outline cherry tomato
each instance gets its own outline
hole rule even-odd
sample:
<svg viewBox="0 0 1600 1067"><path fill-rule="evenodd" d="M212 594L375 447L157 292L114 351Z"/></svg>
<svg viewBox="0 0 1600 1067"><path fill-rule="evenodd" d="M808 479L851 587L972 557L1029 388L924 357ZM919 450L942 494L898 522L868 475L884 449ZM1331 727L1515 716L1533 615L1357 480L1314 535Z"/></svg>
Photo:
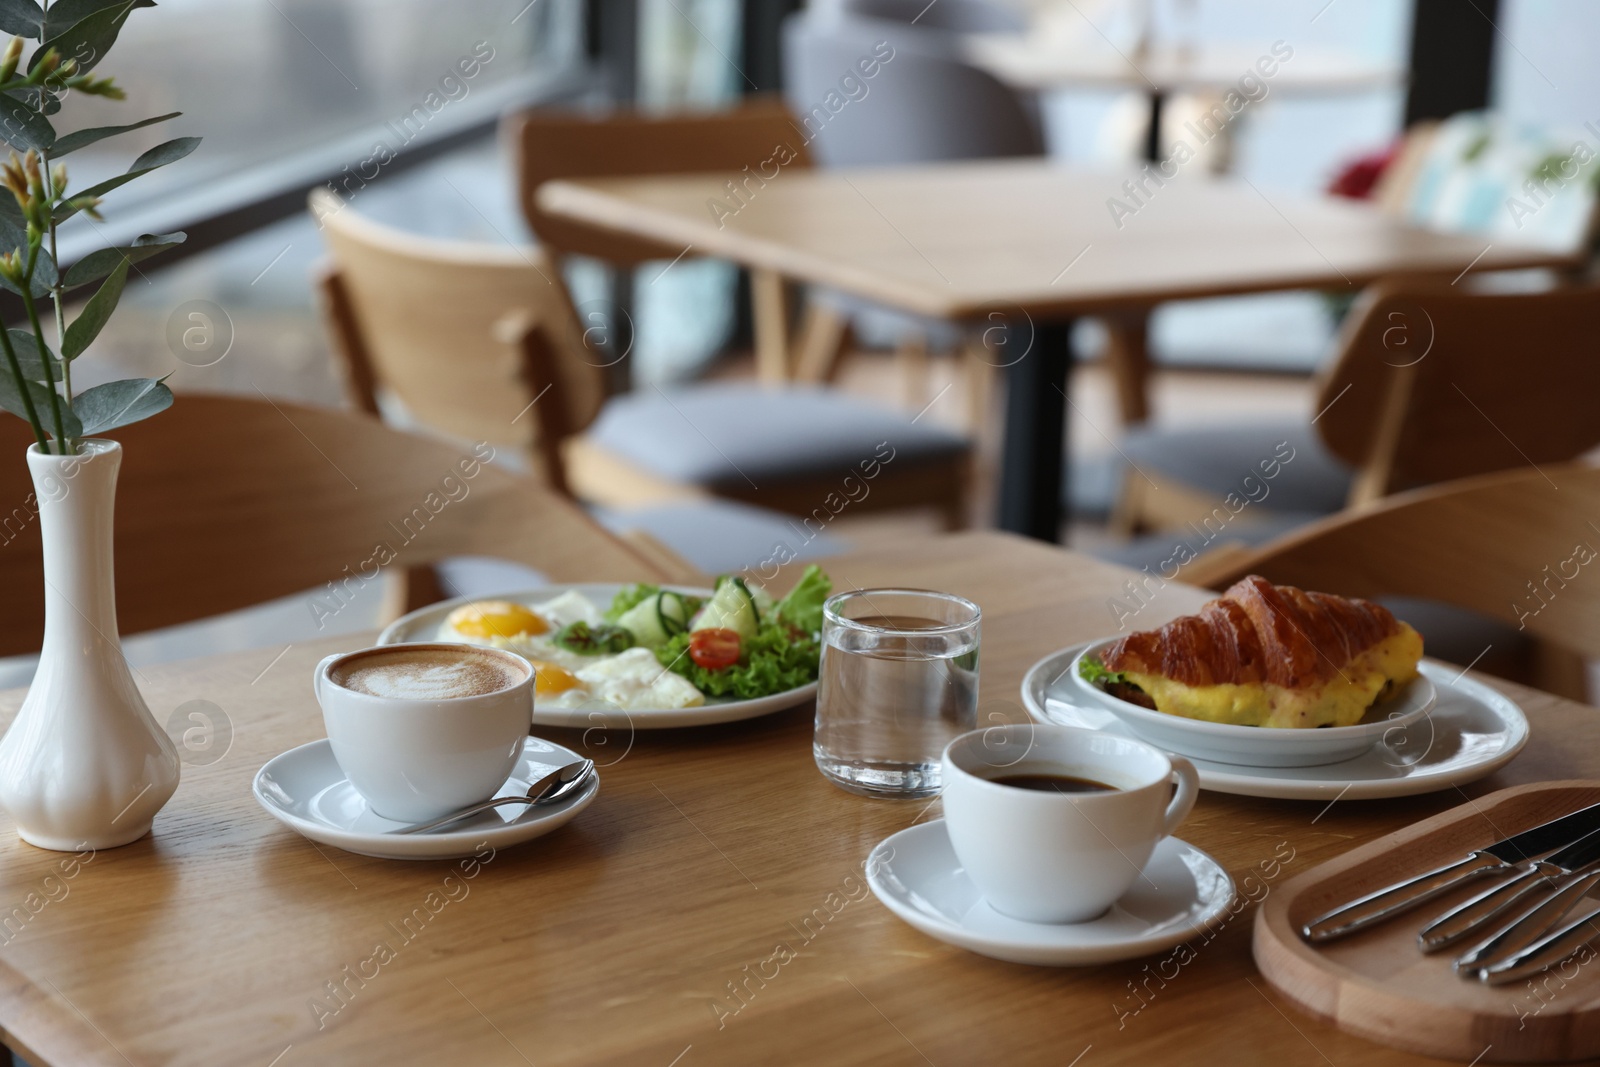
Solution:
<svg viewBox="0 0 1600 1067"><path fill-rule="evenodd" d="M689 656L696 665L708 670L718 670L737 664L741 653L741 637L736 631L724 628L712 628L696 631L692 634L689 646Z"/></svg>

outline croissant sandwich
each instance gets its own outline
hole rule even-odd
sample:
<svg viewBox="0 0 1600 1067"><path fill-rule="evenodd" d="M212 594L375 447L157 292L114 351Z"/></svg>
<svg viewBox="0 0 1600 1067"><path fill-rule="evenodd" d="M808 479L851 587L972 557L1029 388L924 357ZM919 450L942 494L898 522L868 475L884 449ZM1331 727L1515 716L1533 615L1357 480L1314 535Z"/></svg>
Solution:
<svg viewBox="0 0 1600 1067"><path fill-rule="evenodd" d="M1422 636L1379 604L1272 584L1253 574L1237 583L1194 615L1178 618L1156 630L1130 634L1104 650L1097 662L1086 657L1079 668L1083 677L1116 696L1168 714L1227 724L1270 727L1348 726L1359 722L1375 702L1416 676L1423 649Z"/></svg>

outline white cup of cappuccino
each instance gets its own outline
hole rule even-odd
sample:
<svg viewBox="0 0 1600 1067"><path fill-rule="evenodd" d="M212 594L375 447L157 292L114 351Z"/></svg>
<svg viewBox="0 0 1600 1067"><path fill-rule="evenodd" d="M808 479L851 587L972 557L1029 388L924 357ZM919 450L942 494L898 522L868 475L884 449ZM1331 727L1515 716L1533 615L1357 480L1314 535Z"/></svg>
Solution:
<svg viewBox="0 0 1600 1067"><path fill-rule="evenodd" d="M1194 806L1200 784L1193 764L1134 739L1060 725L1014 724L970 731L953 740L942 753L944 822L954 851L968 876L994 910L1017 919L1043 923L1080 923L1101 916L1138 878L1158 842L1175 830Z"/></svg>
<svg viewBox="0 0 1600 1067"><path fill-rule="evenodd" d="M334 756L342 771L375 813L392 820L410 823L437 818L494 796L513 771L532 722L535 674L530 662L512 652L460 644L420 643L390 645L328 656L316 668L314 686Z"/></svg>

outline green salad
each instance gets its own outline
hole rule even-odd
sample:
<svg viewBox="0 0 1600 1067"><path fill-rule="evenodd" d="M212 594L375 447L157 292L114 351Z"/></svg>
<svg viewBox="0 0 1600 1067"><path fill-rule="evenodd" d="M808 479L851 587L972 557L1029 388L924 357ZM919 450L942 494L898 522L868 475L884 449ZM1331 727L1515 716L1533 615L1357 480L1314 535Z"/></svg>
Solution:
<svg viewBox="0 0 1600 1067"><path fill-rule="evenodd" d="M710 598L702 598L647 584L634 584L618 591L605 615L606 625L566 636L578 643L620 642L622 632L636 645L650 649L665 668L684 677L706 696L752 699L784 692L815 681L818 677L823 603L832 591L831 581L819 567L810 564L787 595L777 601L761 585L731 574L718 577Z"/></svg>

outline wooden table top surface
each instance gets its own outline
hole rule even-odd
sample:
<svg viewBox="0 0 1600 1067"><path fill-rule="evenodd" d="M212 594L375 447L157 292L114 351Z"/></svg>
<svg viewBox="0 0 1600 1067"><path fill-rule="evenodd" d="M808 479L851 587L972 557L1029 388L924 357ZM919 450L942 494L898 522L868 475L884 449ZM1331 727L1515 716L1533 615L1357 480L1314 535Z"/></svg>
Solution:
<svg viewBox="0 0 1600 1067"><path fill-rule="evenodd" d="M665 1067L758 1063L1147 1065L1172 1063L1393 1065L1426 1062L1343 1034L1298 1014L1267 989L1250 958L1251 903L1170 980L1155 987L1140 960L1079 969L1034 968L989 960L928 938L894 917L864 888L862 860L887 835L938 814L936 803L858 798L827 784L812 764L810 707L729 726L586 739L572 730L545 733L604 762L600 798L563 830L485 858L468 877L458 863L383 861L310 844L260 811L249 791L256 769L282 750L325 736L309 683L313 664L330 650L362 644L362 636L141 669L141 685L158 720L187 700L212 700L232 721L232 748L206 766L186 764L178 793L144 841L80 858L30 848L0 827L0 1032L36 1065L292 1067L302 1064L647 1064ZM980 723L1024 720L1017 689L1025 669L1050 651L1115 629L1106 601L1121 591L1127 572L1036 542L987 533L917 540L828 562L837 587L909 583L971 596L985 610ZM1438 795L1387 801L1290 802L1204 794L1180 834L1215 856L1256 898L1283 879L1358 844L1507 784L1600 776L1600 717L1593 708L1503 685L1530 714L1533 739L1518 759L1486 781ZM1197 607L1206 594L1174 584L1160 591L1139 619L1150 624ZM366 981L350 978L381 942L396 946ZM396 924L426 907L409 940L396 938ZM0 715L13 714L22 694L0 693ZM785 944L793 951L774 976L768 961Z"/></svg>
<svg viewBox="0 0 1600 1067"><path fill-rule="evenodd" d="M1082 170L1035 159L824 171L784 170L775 163L731 193L728 174L552 181L539 188L540 205L554 214L852 293L906 311L951 319L980 319L994 311L1048 318L1189 297L1297 288L1351 290L1388 274L1419 273L1454 277L1467 270L1570 264L1571 254L1472 235L1440 233L1404 224L1364 203L1330 198L1299 198L1200 173L1198 163L1176 168L1162 186L1148 178L1132 195L1121 186L1139 175Z"/></svg>
<svg viewBox="0 0 1600 1067"><path fill-rule="evenodd" d="M1282 59L1286 42L1263 41L1253 45L1240 42L1204 42L1190 49L1159 44L1144 56L1120 53L1099 40L1072 39L1048 32L970 34L965 45L969 60L1015 88L1037 90L1070 87L1091 87L1165 92L1200 91L1221 93L1236 88L1247 74L1255 80L1243 89L1257 96L1263 83L1267 94L1286 93L1306 95L1371 91L1395 85L1404 79L1404 70L1393 64L1368 61L1352 53L1288 46L1289 58Z"/></svg>

